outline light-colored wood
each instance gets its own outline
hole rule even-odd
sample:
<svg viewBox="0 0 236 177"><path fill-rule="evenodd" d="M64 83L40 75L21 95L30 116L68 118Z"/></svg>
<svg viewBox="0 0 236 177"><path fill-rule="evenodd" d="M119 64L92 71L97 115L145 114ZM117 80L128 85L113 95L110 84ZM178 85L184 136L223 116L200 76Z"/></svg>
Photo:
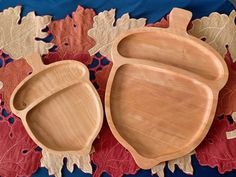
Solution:
<svg viewBox="0 0 236 177"><path fill-rule="evenodd" d="M41 147L49 152L62 153L66 152L70 153L74 152L81 155L87 154L90 152L92 143L98 134L101 128L103 120L103 111L100 99L95 89L89 80L89 72L85 65L79 62L70 60L57 62L49 65L44 65L41 60L41 58L38 53L26 58L26 59L33 69L33 73L21 82L16 88L11 96L10 105L13 112L22 119L22 121L28 133L35 142Z"/></svg>
<svg viewBox="0 0 236 177"><path fill-rule="evenodd" d="M75 165L82 171L85 173L89 173L92 174L92 167L90 161L90 154L79 156L78 154L62 153L59 154L51 153L43 149L42 152L42 157L40 161L41 163L41 167L44 167L48 169L48 172L50 176L53 175L56 177L60 177L64 176L62 175L63 161L65 157L67 160L66 166L68 170L68 171L72 173L74 171Z"/></svg>
<svg viewBox="0 0 236 177"><path fill-rule="evenodd" d="M169 170L173 173L175 172L177 166L180 170L182 170L185 174L192 175L193 175L194 170L192 165L191 158L191 156L196 152L192 152L184 156L182 156L176 159L165 162L162 162L155 166L151 168L151 171L153 175L155 174L159 176L157 177L165 177L164 169L166 165L167 166Z"/></svg>
<svg viewBox="0 0 236 177"><path fill-rule="evenodd" d="M142 168L147 169L151 168L161 162L178 158L192 151L203 139L207 133L212 123L216 108L219 90L225 85L228 77L228 71L225 63L222 57L212 48L202 41L187 34L186 29L191 17L191 12L182 9L174 8L170 14L170 26L166 29L151 27L146 27L128 31L117 38L113 45L112 50L113 67L111 71L107 85L105 100L105 106L107 119L112 132L118 141L126 148L130 151L138 165Z"/></svg>

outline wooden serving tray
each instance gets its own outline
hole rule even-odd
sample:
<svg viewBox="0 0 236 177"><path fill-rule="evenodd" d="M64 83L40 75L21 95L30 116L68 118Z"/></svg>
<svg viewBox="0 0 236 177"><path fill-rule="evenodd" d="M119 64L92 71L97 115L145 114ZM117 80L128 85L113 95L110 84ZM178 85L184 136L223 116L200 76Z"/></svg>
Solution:
<svg viewBox="0 0 236 177"><path fill-rule="evenodd" d="M192 15L191 12L182 9L174 8L169 15L170 23L169 28L144 27L128 31L117 38L113 46L112 51L113 67L111 71L107 85L105 100L105 106L107 119L112 132L118 141L126 148L130 151L138 165L144 169L148 169L163 161L170 160L185 155L194 149L203 139L206 135L212 123L216 108L219 90L225 85L228 77L228 73L226 65L222 57L212 48L201 40L187 34L186 29Z"/></svg>
<svg viewBox="0 0 236 177"><path fill-rule="evenodd" d="M75 152L79 154L87 154L90 152L92 143L98 134L101 128L103 120L103 108L98 94L89 80L89 72L85 65L79 62L70 60L62 61L48 65L44 65L41 60L41 58L37 53L25 59L33 68L33 73L21 82L16 88L11 96L10 105L13 112L15 114L21 118L24 126L31 137L38 145L46 150L56 152Z"/></svg>

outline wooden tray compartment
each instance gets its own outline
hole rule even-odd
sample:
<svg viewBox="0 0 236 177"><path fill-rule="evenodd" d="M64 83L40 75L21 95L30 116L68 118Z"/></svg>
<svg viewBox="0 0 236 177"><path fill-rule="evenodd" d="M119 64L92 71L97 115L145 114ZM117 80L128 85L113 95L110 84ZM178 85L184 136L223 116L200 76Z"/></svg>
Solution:
<svg viewBox="0 0 236 177"><path fill-rule="evenodd" d="M27 131L31 137L37 144L45 149L58 153L63 152L75 152L81 154L86 154L90 152L92 143L98 134L101 128L103 119L103 111L100 99L95 89L89 80L88 69L82 63L75 61L62 61L47 65L42 65L40 56L36 54L27 58L27 60L33 68L33 73L20 83L14 91L11 98L11 108L14 113L21 118L24 125Z"/></svg>
<svg viewBox="0 0 236 177"><path fill-rule="evenodd" d="M228 76L226 64L219 54L212 48L200 40L193 37L187 34L186 29L191 17L191 12L182 9L174 8L170 15L170 26L166 29L148 27L131 30L118 37L113 46L112 51L113 66L108 81L105 99L105 106L107 119L113 134L122 145L130 151L138 165L142 168L147 169L151 168L161 162L177 158L186 154L193 150L203 139L207 133L211 125L215 113L219 91L226 83Z"/></svg>

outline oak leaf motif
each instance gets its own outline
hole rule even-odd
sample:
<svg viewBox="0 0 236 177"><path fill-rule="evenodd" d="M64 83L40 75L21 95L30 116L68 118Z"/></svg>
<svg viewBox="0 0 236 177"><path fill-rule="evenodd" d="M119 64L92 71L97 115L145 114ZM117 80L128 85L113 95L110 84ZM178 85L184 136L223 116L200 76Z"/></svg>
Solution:
<svg viewBox="0 0 236 177"><path fill-rule="evenodd" d="M209 44L214 48L224 57L227 52L227 47L228 45L228 49L232 56L234 62L236 59L236 26L235 21L236 13L234 9L230 14L229 16L225 14L220 14L216 12L211 13L208 17L202 17L201 19L197 19L192 21L192 27L188 32L196 37L200 38L201 39L205 38L205 42Z"/></svg>
<svg viewBox="0 0 236 177"><path fill-rule="evenodd" d="M36 40L35 38L44 38L48 36L49 33L41 31L49 24L51 20L51 16L36 16L34 12L29 12L26 16L22 18L20 24L19 22L20 20L21 6L17 6L14 8L9 8L0 13L0 48L6 53L10 55L12 59L18 59L23 58L35 52L39 53L40 55L47 54L49 49L54 45L51 43L47 43L40 40Z"/></svg>
<svg viewBox="0 0 236 177"><path fill-rule="evenodd" d="M124 14L121 18L117 19L115 26L114 27L115 19L115 9L112 9L108 11L106 10L100 13L96 16L94 18L93 28L88 31L88 35L94 39L96 41L96 45L88 51L92 56L98 52L99 52L104 56L110 59L111 59L111 47L114 40L118 35L130 29L141 27L145 26L146 20L145 18L135 19L130 17L128 13Z"/></svg>

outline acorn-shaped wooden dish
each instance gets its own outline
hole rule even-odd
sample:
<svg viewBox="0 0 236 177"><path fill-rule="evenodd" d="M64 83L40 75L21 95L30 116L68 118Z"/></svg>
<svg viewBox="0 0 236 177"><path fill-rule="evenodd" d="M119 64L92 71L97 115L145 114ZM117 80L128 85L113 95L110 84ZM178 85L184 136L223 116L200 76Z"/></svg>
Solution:
<svg viewBox="0 0 236 177"><path fill-rule="evenodd" d="M26 58L27 62L32 66L33 72L18 85L12 94L10 104L13 113L21 118L24 126L31 137L38 145L47 150L54 153L67 152L75 152L82 155L90 152L92 143L98 134L101 128L103 120L103 111L100 99L95 89L89 80L89 72L85 65L77 61L68 60L58 62L48 65L44 65L41 60L41 58L37 53L31 56Z"/></svg>
<svg viewBox="0 0 236 177"><path fill-rule="evenodd" d="M105 106L107 119L112 132L118 141L126 148L130 151L138 165L144 169L149 169L163 161L174 159L184 155L193 150L203 139L206 135L213 121L220 89L225 85L228 77L228 71L225 63L222 57L211 47L202 41L190 35L185 31L192 15L191 12L182 9L174 8L171 12L169 17L170 23L168 28L163 28L147 27L130 30L119 36L114 43L112 49L112 54L113 66L108 80L105 98Z"/></svg>

